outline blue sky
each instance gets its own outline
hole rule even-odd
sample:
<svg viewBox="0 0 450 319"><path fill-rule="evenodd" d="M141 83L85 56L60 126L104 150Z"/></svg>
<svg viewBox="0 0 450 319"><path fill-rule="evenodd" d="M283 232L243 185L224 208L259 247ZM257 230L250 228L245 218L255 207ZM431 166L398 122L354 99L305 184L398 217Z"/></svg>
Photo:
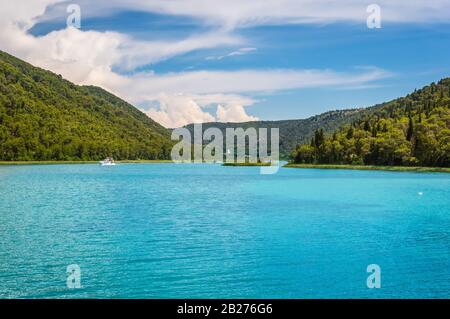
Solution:
<svg viewBox="0 0 450 319"><path fill-rule="evenodd" d="M177 126L192 122L217 120L221 121L268 120L303 118L330 110L368 106L404 95L431 82L450 75L450 29L446 1L434 1L435 10L426 10L426 1L405 9L380 5L382 28L370 30L366 24L365 2L348 1L347 6L315 8L300 14L291 14L289 8L284 11L256 6L254 11L221 1L216 2L218 10L225 11L222 15L214 11L214 7L198 12L175 2L172 7L157 1L142 2L134 1L130 7L120 1L102 2L95 7L89 2L80 1L81 15L81 30L72 30L66 26L67 2L47 1L49 5L41 6L27 27L20 30L37 44L27 49L10 39L5 40L7 51L59 73L78 84L91 84L103 86L143 109L149 115L166 126ZM39 42L54 48L38 56L35 52ZM296 6L287 0L286 5Z"/></svg>

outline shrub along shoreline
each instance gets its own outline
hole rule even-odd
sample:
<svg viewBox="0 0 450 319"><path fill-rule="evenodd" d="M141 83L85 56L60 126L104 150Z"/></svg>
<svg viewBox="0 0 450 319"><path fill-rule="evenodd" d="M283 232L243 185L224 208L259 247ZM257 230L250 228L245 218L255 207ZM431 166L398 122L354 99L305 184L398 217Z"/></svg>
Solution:
<svg viewBox="0 0 450 319"><path fill-rule="evenodd" d="M340 169L363 170L373 170L384 171L407 172L422 172L424 173L433 172L450 173L450 168L436 167L419 167L397 166L383 166L365 165L327 164L299 164L289 163L282 167L289 168L317 169Z"/></svg>
<svg viewBox="0 0 450 319"><path fill-rule="evenodd" d="M99 161L0 161L0 166L14 165L18 166L19 165L62 165L85 164L99 164ZM149 164L168 163L172 163L172 160L125 160L121 161L116 161L116 163L121 164Z"/></svg>

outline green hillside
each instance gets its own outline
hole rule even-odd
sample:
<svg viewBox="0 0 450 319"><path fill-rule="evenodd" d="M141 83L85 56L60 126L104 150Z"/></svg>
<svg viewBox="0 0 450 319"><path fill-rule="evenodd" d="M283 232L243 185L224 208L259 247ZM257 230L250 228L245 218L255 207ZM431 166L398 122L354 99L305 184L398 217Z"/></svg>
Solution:
<svg viewBox="0 0 450 319"><path fill-rule="evenodd" d="M348 123L362 111L361 109L352 109L348 110L341 110L331 111L305 119L293 120L269 121L261 121L238 123L203 123L203 131L211 127L216 127L222 130L224 137L226 128L236 128L240 127L246 129L250 127L258 128L266 128L269 130L272 128L279 128L280 136L280 155L284 158L288 158L289 156L299 143L307 142L313 135L316 130L321 128L326 132L332 132L344 124ZM193 129L193 124L185 126L190 130L192 135Z"/></svg>
<svg viewBox="0 0 450 319"><path fill-rule="evenodd" d="M387 165L413 166L450 167L450 78L446 78L437 83L433 83L404 97L366 109L350 124L344 126L332 134L320 129L316 131L314 136L309 143L298 146L293 155L294 163L317 164Z"/></svg>
<svg viewBox="0 0 450 319"><path fill-rule="evenodd" d="M99 160L111 155L116 159L169 159L171 149L170 132L131 105L100 88L77 86L57 75L26 63L10 55L0 51L0 160L6 161L57 160Z"/></svg>

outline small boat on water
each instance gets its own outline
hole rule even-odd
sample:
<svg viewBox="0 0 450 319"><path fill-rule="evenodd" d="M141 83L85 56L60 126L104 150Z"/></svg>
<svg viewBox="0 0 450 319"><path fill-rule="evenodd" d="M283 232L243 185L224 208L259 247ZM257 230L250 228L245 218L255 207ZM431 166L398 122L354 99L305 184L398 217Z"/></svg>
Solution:
<svg viewBox="0 0 450 319"><path fill-rule="evenodd" d="M100 165L103 166L115 166L116 164L113 158L109 157L104 160L99 162Z"/></svg>

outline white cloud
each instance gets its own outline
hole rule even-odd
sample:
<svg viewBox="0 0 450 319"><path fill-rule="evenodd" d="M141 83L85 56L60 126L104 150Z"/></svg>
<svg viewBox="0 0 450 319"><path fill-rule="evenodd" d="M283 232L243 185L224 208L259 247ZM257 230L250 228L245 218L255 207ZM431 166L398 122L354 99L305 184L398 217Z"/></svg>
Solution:
<svg viewBox="0 0 450 319"><path fill-rule="evenodd" d="M211 122L216 121L214 117L208 113L203 111L199 104L197 104L193 98L189 96L161 94L156 98L159 103L159 110L152 108L149 110L144 112L149 116L164 126L170 128L182 127L183 126L190 123L198 123Z"/></svg>
<svg viewBox="0 0 450 319"><path fill-rule="evenodd" d="M222 46L228 46L237 45L243 42L242 38L218 31L189 37L178 41L134 41L129 39L120 47L124 52L122 59L119 61L118 66L127 70L132 70L141 65L159 62L175 56L199 49L204 49Z"/></svg>
<svg viewBox="0 0 450 319"><path fill-rule="evenodd" d="M191 95L200 106L204 107L208 107L214 105L218 103L231 104L237 104L249 106L259 102L254 99L246 96L234 94L203 94L201 95Z"/></svg>
<svg viewBox="0 0 450 319"><path fill-rule="evenodd" d="M122 9L144 11L172 15L194 17L207 24L222 27L229 30L239 27L243 27L255 25L296 23L296 24L313 23L323 23L348 21L353 22L365 22L367 17L366 8L373 0L342 0L338 1L320 0L224 0L205 1L201 0L108 0L77 0L87 15L104 15ZM376 2L382 9L383 22L418 22L422 23L435 22L448 22L450 18L450 3L446 0L377 0Z"/></svg>
<svg viewBox="0 0 450 319"><path fill-rule="evenodd" d="M205 59L207 60L222 60L223 58L237 56L244 55L257 50L257 48L253 48L249 47L250 48L241 48L235 51L233 51L225 55L217 56L210 56Z"/></svg>
<svg viewBox="0 0 450 319"><path fill-rule="evenodd" d="M366 7L374 1L348 0L332 1L326 0L249 0L245 1L239 0L218 0L206 2L201 0L176 0L172 1L158 0L149 1L141 0L133 0L134 5L147 10L170 14L186 15L200 18L212 24L218 23L230 28L242 26L257 25L273 23L319 23L341 21L365 21L367 17ZM395 0L377 0L376 3L382 8L383 20L391 22L448 22L450 17L450 3L445 0Z"/></svg>
<svg viewBox="0 0 450 319"><path fill-rule="evenodd" d="M218 93L229 94L258 93L268 93L283 90L317 87L350 87L368 83L388 77L390 73L382 69L372 67L368 67L351 72L338 72L331 70L304 70L284 69L252 70L224 71L196 71L164 74L148 73L141 73L128 77L130 82L122 87L137 100L136 101L149 99L160 92L165 92L171 94L185 93L194 94L214 94ZM110 86L107 77L104 84Z"/></svg>
<svg viewBox="0 0 450 319"><path fill-rule="evenodd" d="M37 19L43 15L47 7L58 3L64 0L17 0L15 1L1 0L0 9L0 25L4 26L3 25L7 23L14 23L18 27L24 30L28 30L30 28L36 23Z"/></svg>
<svg viewBox="0 0 450 319"><path fill-rule="evenodd" d="M14 24L7 24L2 26L0 33L1 48L14 54L32 63L59 73L66 73L68 78L73 81L79 83L89 79L89 73L98 68L117 68L121 70L132 70L139 66L158 62L180 54L203 48L238 44L241 40L237 37L220 33L211 34L211 33L191 37L178 41L138 41L120 33L114 32L81 31L74 28L67 28L63 30L53 32L41 37L35 37L29 34Z"/></svg>
<svg viewBox="0 0 450 319"><path fill-rule="evenodd" d="M258 119L259 118L253 116L249 116L242 105L232 104L233 105L228 105L224 106L220 105L217 108L217 121L222 122L236 122L257 121Z"/></svg>
<svg viewBox="0 0 450 319"><path fill-rule="evenodd" d="M184 94L169 94L163 93L155 97L154 100L160 107L152 107L148 110L141 110L146 114L166 127L171 128L181 127L191 123L201 123L218 121L229 122L241 122L253 120L257 120L256 117L249 116L246 112L244 107L249 106L255 103L253 99L246 97L237 95L211 94L198 95ZM216 109L216 116L211 115L215 107ZM211 112L204 111L211 108Z"/></svg>
<svg viewBox="0 0 450 319"><path fill-rule="evenodd" d="M255 48L250 47L246 48L241 48L236 51L234 51L228 54L228 56L235 56L247 54L247 53L252 52L258 50Z"/></svg>

